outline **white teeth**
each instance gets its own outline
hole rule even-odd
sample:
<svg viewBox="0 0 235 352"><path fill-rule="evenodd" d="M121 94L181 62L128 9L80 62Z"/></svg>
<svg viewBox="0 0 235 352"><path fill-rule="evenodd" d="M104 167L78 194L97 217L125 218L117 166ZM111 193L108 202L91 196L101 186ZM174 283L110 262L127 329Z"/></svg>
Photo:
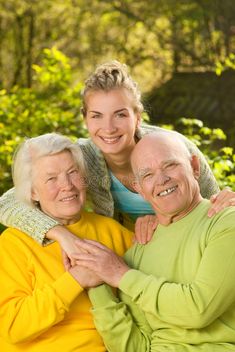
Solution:
<svg viewBox="0 0 235 352"><path fill-rule="evenodd" d="M171 188L170 188L164 191L159 193L158 196L161 196L159 197L167 195L173 192L173 190L174 192L177 187L176 186Z"/></svg>
<svg viewBox="0 0 235 352"><path fill-rule="evenodd" d="M61 199L62 202L73 200L73 199L77 198L77 195L75 195Z"/></svg>
<svg viewBox="0 0 235 352"><path fill-rule="evenodd" d="M111 144L119 140L120 137L116 137L108 138L101 137L105 143L110 143Z"/></svg>

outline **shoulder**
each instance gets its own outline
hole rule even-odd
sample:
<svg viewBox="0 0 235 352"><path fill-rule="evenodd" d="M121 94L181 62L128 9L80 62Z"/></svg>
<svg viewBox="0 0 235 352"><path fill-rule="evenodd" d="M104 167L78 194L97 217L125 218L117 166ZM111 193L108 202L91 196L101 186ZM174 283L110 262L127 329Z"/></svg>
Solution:
<svg viewBox="0 0 235 352"><path fill-rule="evenodd" d="M130 232L113 218L98 214L97 213L84 211L83 214L85 220L90 223L97 227L106 228L111 228L118 231Z"/></svg>
<svg viewBox="0 0 235 352"><path fill-rule="evenodd" d="M138 138L142 138L144 135L154 132L166 130L162 128L157 126L149 125L143 123L139 128L138 127L137 134L136 132Z"/></svg>
<svg viewBox="0 0 235 352"><path fill-rule="evenodd" d="M83 152L98 154L100 154L100 151L92 141L90 138L79 138L78 141L78 143L80 147Z"/></svg>
<svg viewBox="0 0 235 352"><path fill-rule="evenodd" d="M97 240L104 244L113 249L117 252L119 248L124 248L125 250L131 246L132 242L133 233L112 218L91 212L83 212L84 219L92 230L94 229L97 235Z"/></svg>
<svg viewBox="0 0 235 352"><path fill-rule="evenodd" d="M31 249L34 245L38 245L33 239L21 231L11 227L10 227L3 231L3 232L0 236L0 244L1 250L7 250L5 249L13 250L14 248L20 251L31 251Z"/></svg>

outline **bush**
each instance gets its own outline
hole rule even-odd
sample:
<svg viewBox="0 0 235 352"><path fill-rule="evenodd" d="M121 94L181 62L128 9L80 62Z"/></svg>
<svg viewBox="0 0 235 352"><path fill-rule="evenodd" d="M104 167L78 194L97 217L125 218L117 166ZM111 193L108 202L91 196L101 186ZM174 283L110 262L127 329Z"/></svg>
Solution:
<svg viewBox="0 0 235 352"><path fill-rule="evenodd" d="M176 123L175 128L173 125L163 126L171 129L175 129L183 134L195 143L203 153L206 157L211 168L214 174L221 189L228 187L235 191L235 156L233 148L224 146L224 142L226 141L226 135L222 130L218 128L212 129L204 126L202 121L197 119L183 118L178 119Z"/></svg>
<svg viewBox="0 0 235 352"><path fill-rule="evenodd" d="M24 88L16 86L12 90L8 92L4 89L0 90L0 138L1 142L0 149L0 194L9 189L12 185L10 170L13 152L18 144L26 137L32 137L44 133L55 131L69 136L74 138L86 136L86 132L80 112L81 102L80 94L81 96L82 83L72 84L72 71L67 57L55 48L43 50L42 65L33 65L34 73L34 84L32 88ZM211 129L204 126L201 120L181 118L176 124L175 129L184 134L198 145L198 146L206 156L211 167L221 187L229 186L235 191L235 182L234 167L235 157L233 149L220 144L226 140L224 132L220 129ZM170 129L174 126L166 126ZM145 121L148 117L145 114Z"/></svg>
<svg viewBox="0 0 235 352"><path fill-rule="evenodd" d="M86 135L86 133L80 113L81 102L80 95L82 87L81 83L72 86L72 74L68 59L60 52L55 48L50 49L45 49L43 53L42 66L33 65L34 71L34 84L32 88L24 88L16 86L12 90L8 92L4 89L0 91L0 140L2 141L0 147L0 177L1 181L0 188L0 194L9 189L12 185L11 175L10 169L13 153L17 145L26 137L32 137L41 134L55 131L59 133L65 134L73 138Z"/></svg>

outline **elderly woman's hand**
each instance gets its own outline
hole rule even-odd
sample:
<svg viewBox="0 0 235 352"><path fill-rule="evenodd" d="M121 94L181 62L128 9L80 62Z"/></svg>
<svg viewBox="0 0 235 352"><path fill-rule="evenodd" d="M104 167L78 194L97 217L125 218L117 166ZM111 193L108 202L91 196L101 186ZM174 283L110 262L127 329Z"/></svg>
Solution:
<svg viewBox="0 0 235 352"><path fill-rule="evenodd" d="M208 216L211 217L225 208L231 206L235 206L235 192L234 192L229 189L225 188L225 189L218 193L219 194L213 195L210 199L210 200L212 204L208 212Z"/></svg>
<svg viewBox="0 0 235 352"><path fill-rule="evenodd" d="M73 255L76 251L80 251L77 245L76 244L78 237L73 234L65 227L61 225L57 225L48 231L47 236L48 239L50 239L54 240L58 242L62 250L62 254L63 262L64 265L66 270L68 270L73 266L76 264L74 257L73 259Z"/></svg>
<svg viewBox="0 0 235 352"><path fill-rule="evenodd" d="M147 215L137 218L135 225L135 234L133 240L135 242L137 242L141 244L145 244L149 242L151 239L156 228L158 224L158 220L156 215Z"/></svg>

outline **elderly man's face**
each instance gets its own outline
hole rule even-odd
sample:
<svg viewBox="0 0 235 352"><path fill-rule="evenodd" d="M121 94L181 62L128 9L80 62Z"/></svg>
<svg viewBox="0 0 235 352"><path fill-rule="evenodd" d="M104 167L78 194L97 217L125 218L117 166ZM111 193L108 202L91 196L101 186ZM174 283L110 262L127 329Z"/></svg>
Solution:
<svg viewBox="0 0 235 352"><path fill-rule="evenodd" d="M187 214L198 202L200 198L198 183L196 178L199 173L199 163L197 157L190 158L182 147L169 140L161 140L159 141L149 140L144 142L141 147L137 145L138 151L134 152L133 159L133 168L138 180L137 187L137 191L143 195L145 199L151 203L157 214L162 224L167 224L180 218Z"/></svg>
<svg viewBox="0 0 235 352"><path fill-rule="evenodd" d="M76 222L80 217L80 212L84 204L86 191L85 190L85 183L83 178L69 151L64 151L54 155L45 156L37 159L33 165L33 181L32 200L39 201L42 211L56 219L63 224L68 224Z"/></svg>

